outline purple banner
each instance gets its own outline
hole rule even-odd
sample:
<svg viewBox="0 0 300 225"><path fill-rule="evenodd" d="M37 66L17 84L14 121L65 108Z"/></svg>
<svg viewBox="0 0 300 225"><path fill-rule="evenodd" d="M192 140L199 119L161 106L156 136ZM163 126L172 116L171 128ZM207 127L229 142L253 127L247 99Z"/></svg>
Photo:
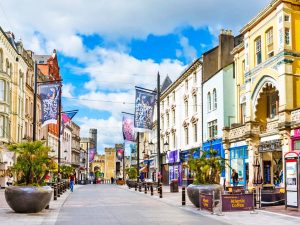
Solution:
<svg viewBox="0 0 300 225"><path fill-rule="evenodd" d="M122 149L118 149L116 153L117 155L117 159L121 161L123 160L124 150Z"/></svg>
<svg viewBox="0 0 300 225"><path fill-rule="evenodd" d="M222 195L222 211L235 211L248 210L252 210L254 206L253 198L253 194L231 194L229 195Z"/></svg>
<svg viewBox="0 0 300 225"><path fill-rule="evenodd" d="M96 149L92 148L94 149L89 149L89 163L93 162L94 161L94 157L96 154Z"/></svg>
<svg viewBox="0 0 300 225"><path fill-rule="evenodd" d="M166 158L167 163L173 163L180 162L179 154L179 150L173 150L175 151L171 151L167 152L167 160Z"/></svg>
<svg viewBox="0 0 300 225"><path fill-rule="evenodd" d="M155 100L156 94L153 92L147 91L143 89L136 87L135 107L134 124L135 130L141 132L152 130L153 115Z"/></svg>
<svg viewBox="0 0 300 225"><path fill-rule="evenodd" d="M134 116L133 114L123 113L122 129L123 133L123 137L125 141L134 141Z"/></svg>
<svg viewBox="0 0 300 225"><path fill-rule="evenodd" d="M48 124L57 124L57 120L59 108L60 90L60 84L56 83L57 84L44 84L40 85L40 93L41 103L42 113L41 117L42 123L42 127Z"/></svg>

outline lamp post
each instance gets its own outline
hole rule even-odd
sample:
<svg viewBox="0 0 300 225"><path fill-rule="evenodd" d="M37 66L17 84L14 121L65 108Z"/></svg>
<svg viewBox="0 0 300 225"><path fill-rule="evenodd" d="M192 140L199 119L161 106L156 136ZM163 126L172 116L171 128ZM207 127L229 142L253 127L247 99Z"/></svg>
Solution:
<svg viewBox="0 0 300 225"><path fill-rule="evenodd" d="M158 72L157 77L157 148L158 166L158 170L157 174L159 175L158 178L158 183L162 182L161 181L161 175L162 171L161 166L161 162L160 145L160 75Z"/></svg>

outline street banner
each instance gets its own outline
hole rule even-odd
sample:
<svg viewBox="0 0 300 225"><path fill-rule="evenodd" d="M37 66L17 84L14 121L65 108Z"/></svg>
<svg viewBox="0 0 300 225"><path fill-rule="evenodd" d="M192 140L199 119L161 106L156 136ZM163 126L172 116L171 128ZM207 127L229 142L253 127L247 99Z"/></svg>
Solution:
<svg viewBox="0 0 300 225"><path fill-rule="evenodd" d="M57 84L44 84L40 85L40 93L42 112L41 118L42 122L42 127L48 124L57 124L57 120L59 109L60 89L61 88L59 83L55 83Z"/></svg>
<svg viewBox="0 0 300 225"><path fill-rule="evenodd" d="M135 108L134 123L135 131L138 132L143 132L150 131L152 128L153 116L155 101L156 96L155 92L151 92L150 90L146 90L138 87L136 87Z"/></svg>
<svg viewBox="0 0 300 225"><path fill-rule="evenodd" d="M135 140L134 133L134 114L131 114L123 112L122 129L123 133L123 137L125 141L133 141Z"/></svg>
<svg viewBox="0 0 300 225"><path fill-rule="evenodd" d="M73 110L71 111L62 112L61 115L61 134L63 134L64 130L64 128L67 124L68 123L72 120L73 117L77 114L78 110Z"/></svg>
<svg viewBox="0 0 300 225"><path fill-rule="evenodd" d="M94 157L96 154L96 149L92 148L88 150L89 158L89 163L93 162L94 161Z"/></svg>
<svg viewBox="0 0 300 225"><path fill-rule="evenodd" d="M117 159L120 161L124 160L123 159L124 150L122 149L118 149L116 153L117 155Z"/></svg>

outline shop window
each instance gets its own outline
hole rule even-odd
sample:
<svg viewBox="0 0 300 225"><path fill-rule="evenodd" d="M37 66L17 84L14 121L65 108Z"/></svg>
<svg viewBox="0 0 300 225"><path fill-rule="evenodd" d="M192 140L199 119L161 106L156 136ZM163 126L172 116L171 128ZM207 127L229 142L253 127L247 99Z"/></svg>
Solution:
<svg viewBox="0 0 300 225"><path fill-rule="evenodd" d="M294 150L300 150L300 140L295 140L294 143Z"/></svg>
<svg viewBox="0 0 300 225"><path fill-rule="evenodd" d="M258 37L255 41L255 45L256 61L256 65L259 65L262 61L261 45L261 37Z"/></svg>

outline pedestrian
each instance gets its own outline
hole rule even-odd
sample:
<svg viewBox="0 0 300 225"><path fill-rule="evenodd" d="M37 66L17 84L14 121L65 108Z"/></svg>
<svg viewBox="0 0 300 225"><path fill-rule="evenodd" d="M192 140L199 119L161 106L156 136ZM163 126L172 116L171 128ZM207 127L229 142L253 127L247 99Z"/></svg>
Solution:
<svg viewBox="0 0 300 225"><path fill-rule="evenodd" d="M111 184L115 183L114 182L114 178L112 176L111 178Z"/></svg>
<svg viewBox="0 0 300 225"><path fill-rule="evenodd" d="M236 187L238 185L239 181L238 182L239 177L238 179L238 174L234 168L232 171L232 173L231 177L233 182L233 186Z"/></svg>
<svg viewBox="0 0 300 225"><path fill-rule="evenodd" d="M71 192L73 192L75 180L75 178L74 174L71 174L70 177L70 188Z"/></svg>

